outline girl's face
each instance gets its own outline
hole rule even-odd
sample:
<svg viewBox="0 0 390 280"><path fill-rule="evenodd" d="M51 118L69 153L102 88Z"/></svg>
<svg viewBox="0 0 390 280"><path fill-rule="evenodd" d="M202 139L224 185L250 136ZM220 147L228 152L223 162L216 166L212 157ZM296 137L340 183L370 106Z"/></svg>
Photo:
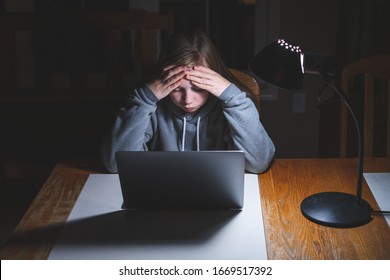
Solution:
<svg viewBox="0 0 390 280"><path fill-rule="evenodd" d="M170 97L173 103L190 115L194 115L208 100L209 92L201 89L195 86L187 79L183 79L182 84L170 93Z"/></svg>

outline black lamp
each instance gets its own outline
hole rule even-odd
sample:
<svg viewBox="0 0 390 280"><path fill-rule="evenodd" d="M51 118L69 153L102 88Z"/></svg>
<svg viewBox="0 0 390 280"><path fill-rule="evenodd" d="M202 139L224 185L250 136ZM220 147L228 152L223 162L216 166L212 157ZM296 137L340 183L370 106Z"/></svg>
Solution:
<svg viewBox="0 0 390 280"><path fill-rule="evenodd" d="M259 78L278 87L290 90L297 90L302 88L304 73L316 73L321 75L337 94L338 98L346 105L354 120L356 126L358 139L358 172L357 191L356 195L340 192L325 192L314 194L304 199L301 204L301 212L308 219L315 223L331 227L346 228L360 226L366 224L372 220L371 215L374 211L371 207L362 197L363 161L363 137L361 132L361 128L354 111L348 99L336 82L334 56L303 53L299 46L285 40L280 39L267 46L257 54L249 64L250 70Z"/></svg>

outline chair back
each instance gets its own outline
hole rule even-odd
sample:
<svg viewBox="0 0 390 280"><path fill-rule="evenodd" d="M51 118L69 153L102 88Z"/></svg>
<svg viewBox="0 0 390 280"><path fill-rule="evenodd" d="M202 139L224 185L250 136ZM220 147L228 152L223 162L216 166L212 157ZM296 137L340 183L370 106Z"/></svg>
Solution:
<svg viewBox="0 0 390 280"><path fill-rule="evenodd" d="M344 92L348 95L350 95L353 87L353 83L359 78L363 78L363 86L361 88L364 95L361 99L363 100L363 125L364 145L364 154L366 157L383 156L377 152L379 146L385 146L385 153L386 157L390 157L390 55L379 55L358 60L345 66L341 75L341 85ZM348 156L348 112L345 106L341 106L340 117L340 156L344 157ZM379 140L376 138L384 139L386 140Z"/></svg>
<svg viewBox="0 0 390 280"><path fill-rule="evenodd" d="M246 72L237 69L231 68L229 69L231 73L243 84L251 90L253 95L252 99L259 110L260 104L260 87L258 82L253 76Z"/></svg>

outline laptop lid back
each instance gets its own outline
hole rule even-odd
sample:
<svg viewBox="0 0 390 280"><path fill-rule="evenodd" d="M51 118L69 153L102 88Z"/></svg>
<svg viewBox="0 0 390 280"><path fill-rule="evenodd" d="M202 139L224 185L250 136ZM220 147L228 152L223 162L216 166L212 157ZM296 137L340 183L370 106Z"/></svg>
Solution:
<svg viewBox="0 0 390 280"><path fill-rule="evenodd" d="M244 153L240 151L226 151L174 152L147 152L121 151L116 153L116 158L124 202L123 208L130 209L239 209L243 207L245 162Z"/></svg>

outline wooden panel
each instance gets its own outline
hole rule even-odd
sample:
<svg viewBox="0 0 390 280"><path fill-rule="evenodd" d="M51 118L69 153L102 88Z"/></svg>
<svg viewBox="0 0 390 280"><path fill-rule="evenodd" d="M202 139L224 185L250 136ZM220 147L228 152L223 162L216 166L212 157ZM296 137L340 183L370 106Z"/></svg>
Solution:
<svg viewBox="0 0 390 280"><path fill-rule="evenodd" d="M29 13L9 13L0 15L0 42L4 42L0 48L0 57L4 58L1 70L3 74L0 81L0 96L9 101L13 97L17 98L24 96L40 98L44 97L51 98L57 95L65 96L69 95L74 97L79 95L94 94L92 89L87 87L90 59L88 51L89 47L102 50L101 56L93 59L100 59L104 68L101 72L104 82L107 97L118 91L116 95L125 94L129 88L135 87L144 76L146 69L156 62L159 49L159 41L157 36L166 36L173 31L173 14L162 14L139 10L130 10L128 11L96 12L51 12ZM15 68L15 34L21 31L32 31L34 45L29 47L34 50L33 64L36 72L32 74L37 87L20 88L15 82L16 78L16 71L8 71ZM127 67L135 78L123 82L124 68L123 54L132 53L135 64ZM121 33L132 30L138 35L133 38L136 49L130 50L123 48ZM88 33L100 30L104 36L103 40L88 45ZM65 85L59 88L53 85L53 75L64 79ZM92 73L96 75L96 69L92 69ZM66 77L70 81L66 86ZM54 69L60 67L65 69ZM117 89L113 91L109 89Z"/></svg>
<svg viewBox="0 0 390 280"><path fill-rule="evenodd" d="M17 170L25 170L45 161L49 165L63 158L98 157L100 143L111 125L115 114L129 93L145 76L145 71L156 61L159 49L157 35L166 36L173 31L173 14L162 14L139 10L105 12L50 12L28 13L8 13L0 15L0 126L5 135L1 140L2 147L1 152L7 174L15 174ZM124 34L136 33L140 35L132 37L136 50L130 43L124 44ZM27 166L16 166L23 163ZM9 169L15 167L15 172Z"/></svg>
<svg viewBox="0 0 390 280"><path fill-rule="evenodd" d="M15 34L11 30L0 30L0 59L1 63L0 64L0 87L9 89L10 88L15 87L16 83L15 78L16 80L15 69Z"/></svg>
<svg viewBox="0 0 390 280"><path fill-rule="evenodd" d="M81 89L86 88L86 80L88 69L88 64L85 58L88 57L86 32L83 29L77 32L73 31L68 33L69 39L69 69L71 82L70 87L75 90L71 95L82 95L87 93L81 91Z"/></svg>
<svg viewBox="0 0 390 280"><path fill-rule="evenodd" d="M12 13L2 14L0 18L0 30L59 30L80 30L80 28L89 28L93 27L105 29L133 29L137 30L154 29L163 29L173 33L173 22L172 15L161 14L140 10L135 10L121 11L87 12L86 13L78 12L59 12L61 11L51 12L23 13Z"/></svg>

